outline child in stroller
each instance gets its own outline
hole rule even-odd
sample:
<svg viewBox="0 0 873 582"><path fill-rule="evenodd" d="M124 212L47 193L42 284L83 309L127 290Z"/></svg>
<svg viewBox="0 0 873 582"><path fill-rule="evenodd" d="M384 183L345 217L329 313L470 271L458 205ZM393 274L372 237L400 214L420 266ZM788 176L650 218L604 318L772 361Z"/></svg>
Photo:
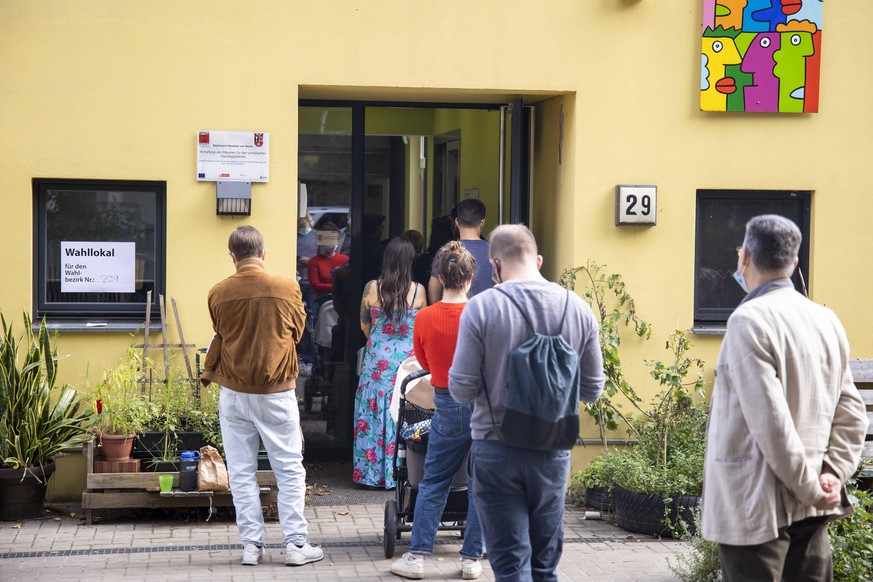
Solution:
<svg viewBox="0 0 873 582"><path fill-rule="evenodd" d="M401 539L401 533L412 531L417 496L423 476L431 424L434 415L433 402L428 403L428 394L433 394L433 389L429 382L429 372L422 370L413 357L403 362L398 372L398 384L392 400L391 414L396 417L397 428L394 452L394 474L397 485L394 499L386 502L383 547L387 558L393 557L396 540ZM438 526L438 531L460 531L462 536L466 526L468 503L466 463L463 463L455 475Z"/></svg>
<svg viewBox="0 0 873 582"><path fill-rule="evenodd" d="M448 389L449 370L454 355L459 323L476 268L475 259L459 241L452 241L442 247L435 261L435 271L443 287L442 300L421 310L416 317L413 332L413 342L416 359L422 368L431 371L432 388L430 395L434 408L424 450L420 451L423 438L416 442L417 422L411 422L414 412L401 384L400 397L403 404L399 414L398 447L408 445L397 453L405 453L410 496L408 503L401 495L406 488L399 485L404 476L398 477L397 509L413 522L409 552L391 565L391 572L399 576L416 579L424 578L425 556L432 553L437 531L458 528L463 521L463 545L460 551L462 578L476 579L482 574L483 539L470 488L467 484L466 461L472 442L470 427L472 403L460 404L453 400ZM417 462L422 456L425 462L417 486L411 485L418 475ZM389 514L393 508L386 506L386 526L391 527ZM442 525L448 521L455 521L453 526Z"/></svg>

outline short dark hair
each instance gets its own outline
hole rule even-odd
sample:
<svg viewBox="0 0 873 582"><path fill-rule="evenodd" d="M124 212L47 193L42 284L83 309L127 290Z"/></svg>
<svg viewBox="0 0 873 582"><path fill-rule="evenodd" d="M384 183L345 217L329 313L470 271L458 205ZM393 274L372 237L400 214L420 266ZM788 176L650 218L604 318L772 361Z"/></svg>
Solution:
<svg viewBox="0 0 873 582"><path fill-rule="evenodd" d="M249 258L260 258L264 253L264 238L258 229L252 226L239 226L231 234L228 241L228 246L229 250L237 261Z"/></svg>
<svg viewBox="0 0 873 582"><path fill-rule="evenodd" d="M778 215L771 214L755 216L747 222L744 244L750 255L751 260L759 271L769 273L775 273L792 269L797 258L802 236L800 229L791 219Z"/></svg>
<svg viewBox="0 0 873 582"><path fill-rule="evenodd" d="M481 222L486 216L486 207L480 200L471 198L462 201L455 207L457 221L459 226L467 228L473 228L478 227Z"/></svg>

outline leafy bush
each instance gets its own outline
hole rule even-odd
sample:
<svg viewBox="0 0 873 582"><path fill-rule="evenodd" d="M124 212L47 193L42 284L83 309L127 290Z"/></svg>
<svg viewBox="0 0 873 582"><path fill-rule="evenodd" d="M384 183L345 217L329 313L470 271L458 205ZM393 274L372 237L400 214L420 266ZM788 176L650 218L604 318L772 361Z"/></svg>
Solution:
<svg viewBox="0 0 873 582"><path fill-rule="evenodd" d="M834 576L835 582L865 582L873 579L873 497L871 493L858 488L857 475L847 483L848 494L853 498L854 512L851 516L831 522L828 526L832 549ZM717 582L721 580L720 563L716 543L704 540L699 533L689 533L687 529L680 538L691 546L690 554L676 556L676 563L670 563L670 569L683 582ZM700 510L696 509L695 516L696 532L701 532Z"/></svg>
<svg viewBox="0 0 873 582"><path fill-rule="evenodd" d="M220 391L218 386L213 383L208 388L200 390L200 405L198 409L190 411L190 418L192 423L191 428L202 432L205 442L213 446L218 450L220 454L224 455L223 441L221 431L219 415L219 403Z"/></svg>
<svg viewBox="0 0 873 582"><path fill-rule="evenodd" d="M618 430L620 420L630 431L635 430L631 418L621 410L623 400L632 405L637 411L641 411L642 400L623 375L620 353L622 328L632 327L634 335L643 339L650 339L651 329L648 323L637 316L634 301L626 289L621 274L606 275L603 271L605 266L590 260L583 266L565 270L560 277L560 284L571 291L576 289L577 279L581 278L585 287L581 295L591 306L600 324L599 335L604 368L605 380L603 395L598 401L585 404L585 410L595 421L600 430L601 439L606 447L607 438L606 431Z"/></svg>
<svg viewBox="0 0 873 582"><path fill-rule="evenodd" d="M828 528L833 550L834 578L836 582L864 582L873 579L873 496L871 492L858 489L857 475L847 483L848 494L854 499L855 512L850 516L830 523Z"/></svg>
<svg viewBox="0 0 873 582"><path fill-rule="evenodd" d="M634 417L633 424L638 442L633 449L615 453L606 451L598 457L600 463L611 465L608 469L597 469L598 474L611 476L616 484L628 490L670 498L676 495L701 495L702 487L706 424L708 416L708 405L695 399L694 394L703 395L702 360L686 356L691 344L684 332L676 331L668 338L667 347L674 355L673 363L667 365L659 361L646 361L653 369L650 375L666 388L655 397L649 409ZM697 374L691 382L686 381L686 377L696 368Z"/></svg>
<svg viewBox="0 0 873 582"><path fill-rule="evenodd" d="M722 580L720 562L717 543L704 540L699 534L702 528L701 515L701 509L699 507L692 510L695 527L693 531L680 519L677 526L679 533L678 538L690 545L691 553L684 555L677 555L675 564L668 559L668 564L671 570L681 582L718 582Z"/></svg>
<svg viewBox="0 0 873 582"><path fill-rule="evenodd" d="M141 356L137 350L131 346L125 356L120 359L114 368L105 370L101 379L93 391L93 396L98 404L98 410L103 410L98 418L98 432L102 434L125 435L140 433L147 427L153 415L153 411L142 394L141 382L144 364Z"/></svg>
<svg viewBox="0 0 873 582"><path fill-rule="evenodd" d="M568 491L568 495L572 501L580 505L584 504L587 490L594 487L611 488L615 483L616 464L613 458L619 451L605 451L596 457L583 469L572 476Z"/></svg>

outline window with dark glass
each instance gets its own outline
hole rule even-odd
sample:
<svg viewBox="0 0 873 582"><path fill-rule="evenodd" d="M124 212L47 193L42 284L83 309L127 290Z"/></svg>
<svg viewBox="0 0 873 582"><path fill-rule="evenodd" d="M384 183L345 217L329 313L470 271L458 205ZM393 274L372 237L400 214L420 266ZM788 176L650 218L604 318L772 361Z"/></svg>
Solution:
<svg viewBox="0 0 873 582"><path fill-rule="evenodd" d="M35 314L53 319L88 320L144 320L148 293L152 292L152 320L159 320L158 295L164 293L165 253L166 183L154 181L122 181L33 179L35 225L34 230L34 286Z"/></svg>
<svg viewBox="0 0 873 582"><path fill-rule="evenodd" d="M803 238L799 254L798 268L791 277L797 291L804 292L809 284L809 244L811 191L735 190L697 190L697 196L695 260L694 313L695 328L723 328L729 316L745 295L733 276L737 263L737 247L743 243L746 222L753 217L762 214L778 214L793 220L801 230Z"/></svg>

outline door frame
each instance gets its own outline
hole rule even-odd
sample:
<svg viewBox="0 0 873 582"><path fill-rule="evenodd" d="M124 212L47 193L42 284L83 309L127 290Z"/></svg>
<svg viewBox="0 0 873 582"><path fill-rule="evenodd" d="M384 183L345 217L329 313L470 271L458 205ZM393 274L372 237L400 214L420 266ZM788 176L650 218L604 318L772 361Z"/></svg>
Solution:
<svg viewBox="0 0 873 582"><path fill-rule="evenodd" d="M485 103L453 102L322 99L298 98L298 107L333 107L350 108L352 113L351 156L351 192L350 211L353 217L362 217L364 211L365 181L364 168L366 137L366 108L468 109L498 111L514 105L516 112L521 105L527 114L522 116L511 115L512 128L509 166L510 170L510 190L509 194L510 222L530 225L532 144L532 128L533 110L531 106L523 106L523 98L517 97L511 103L501 102ZM363 246L362 221L358 219L351 222L350 231L351 238L350 300L350 322L358 310L351 307L360 305L365 283L363 279ZM353 441L341 446L326 448L306 460L338 460L350 458L353 446ZM349 325L346 336L346 351L350 359L365 342L365 338L359 326ZM352 373L349 377L349 402L345 403L353 412L357 376ZM504 137L506 129L502 128L500 138ZM524 156L528 157L530 163L524 163Z"/></svg>

